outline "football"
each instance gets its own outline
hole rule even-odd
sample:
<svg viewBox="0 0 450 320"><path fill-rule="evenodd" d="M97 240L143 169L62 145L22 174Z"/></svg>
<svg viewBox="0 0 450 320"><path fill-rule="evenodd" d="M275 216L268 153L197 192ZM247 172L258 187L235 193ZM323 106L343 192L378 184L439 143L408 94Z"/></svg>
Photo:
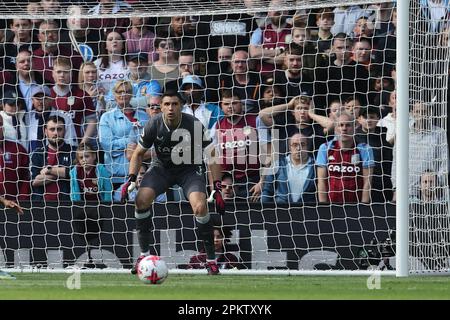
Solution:
<svg viewBox="0 0 450 320"><path fill-rule="evenodd" d="M168 275L168 268L165 262L158 256L151 255L146 257L141 260L138 266L137 275L141 281L147 284L160 284L164 282Z"/></svg>

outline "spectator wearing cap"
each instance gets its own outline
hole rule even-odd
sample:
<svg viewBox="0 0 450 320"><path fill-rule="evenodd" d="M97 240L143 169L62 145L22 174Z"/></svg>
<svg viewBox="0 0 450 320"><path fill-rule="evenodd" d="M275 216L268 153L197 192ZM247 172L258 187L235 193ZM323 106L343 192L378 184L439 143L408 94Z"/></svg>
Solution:
<svg viewBox="0 0 450 320"><path fill-rule="evenodd" d="M279 153L283 154L288 150L287 145L287 138L297 133L300 133L305 136L309 137L313 137L312 146L312 150L316 152L321 144L326 142L322 126L311 119L310 114L311 111L314 107L313 99L308 92L303 92L298 96L293 98L288 102L261 110L259 116L262 122L268 127L277 129L279 136Z"/></svg>
<svg viewBox="0 0 450 320"><path fill-rule="evenodd" d="M279 70L275 71L274 86L278 87L281 91L283 96L285 96L288 100L299 95L302 92L308 92L311 96L313 89L312 80L307 77L303 72L303 48L294 43L291 43L286 52L284 59L284 64L285 70Z"/></svg>
<svg viewBox="0 0 450 320"><path fill-rule="evenodd" d="M220 90L229 89L235 91L237 95L243 99L245 113L252 113L256 114L259 110L258 107L260 79L259 74L250 70L249 64L250 62L248 53L242 50L238 50L232 55L231 64L232 74L222 74L219 79L220 83Z"/></svg>
<svg viewBox="0 0 450 320"><path fill-rule="evenodd" d="M4 92L2 101L3 109L0 113L3 118L3 132L5 139L21 144L25 149L27 146L27 133L25 116L26 114L22 107L22 103L18 100L18 94L12 90L8 89Z"/></svg>
<svg viewBox="0 0 450 320"><path fill-rule="evenodd" d="M311 150L311 142L312 138L298 133L288 138L288 143L289 151L287 155L279 158L272 166L269 170L270 174L265 177L262 194L262 202L274 202L278 204L305 203L316 203L316 173L314 161Z"/></svg>
<svg viewBox="0 0 450 320"><path fill-rule="evenodd" d="M213 137L214 135L215 124L222 118L224 113L217 104L207 103L203 101L204 95L204 86L202 80L197 75L189 75L185 77L184 76L180 89L181 94L185 100L185 104L182 109L182 112L195 116L203 125L208 130L210 130L210 136Z"/></svg>
<svg viewBox="0 0 450 320"><path fill-rule="evenodd" d="M33 109L27 114L27 126L28 146L28 150L30 153L39 148L43 148L45 145L45 132L44 127L49 118L53 116L58 116L64 119L65 123L65 132L64 139L65 143L74 146L78 145L77 136L71 115L70 114L56 109L52 107L51 96L51 90L45 86L41 86L39 87L33 87L31 92Z"/></svg>
<svg viewBox="0 0 450 320"><path fill-rule="evenodd" d="M4 135L4 123L2 114L0 112L0 190L0 194L6 199L15 201L25 199L23 200L29 199L30 190L29 177L29 157L25 148L18 143L8 140Z"/></svg>

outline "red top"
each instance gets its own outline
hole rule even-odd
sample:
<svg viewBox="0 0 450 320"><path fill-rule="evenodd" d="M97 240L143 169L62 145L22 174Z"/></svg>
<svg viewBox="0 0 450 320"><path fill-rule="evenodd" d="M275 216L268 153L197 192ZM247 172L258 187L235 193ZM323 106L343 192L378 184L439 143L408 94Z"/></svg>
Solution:
<svg viewBox="0 0 450 320"><path fill-rule="evenodd" d="M90 172L86 172L83 167L77 165L77 180L79 185L80 191L84 197L84 200L89 201L99 201L97 177L95 167Z"/></svg>

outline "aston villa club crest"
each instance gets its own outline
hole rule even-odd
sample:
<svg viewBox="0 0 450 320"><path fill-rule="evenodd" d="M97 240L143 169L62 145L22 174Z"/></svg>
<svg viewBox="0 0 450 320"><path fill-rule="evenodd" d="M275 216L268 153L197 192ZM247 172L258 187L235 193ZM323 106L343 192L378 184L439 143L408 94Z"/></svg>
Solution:
<svg viewBox="0 0 450 320"><path fill-rule="evenodd" d="M250 126L246 126L243 128L243 132L245 136L249 136L252 132L252 128Z"/></svg>

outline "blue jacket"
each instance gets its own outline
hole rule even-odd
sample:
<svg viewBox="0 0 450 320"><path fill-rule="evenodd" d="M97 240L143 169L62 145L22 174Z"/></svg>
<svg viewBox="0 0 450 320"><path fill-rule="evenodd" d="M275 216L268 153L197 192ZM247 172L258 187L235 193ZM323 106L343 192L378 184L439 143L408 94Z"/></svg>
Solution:
<svg viewBox="0 0 450 320"><path fill-rule="evenodd" d="M131 122L118 107L116 107L108 111L101 116L99 127L99 140L104 153L104 160L106 168L110 173L112 178L112 183L124 183L128 174L129 166L129 162L126 156L126 149L128 144L133 143L138 143L139 136L143 131L145 124L148 122L149 118L148 114L144 111L139 109L136 110L135 115L137 122Z"/></svg>
<svg viewBox="0 0 450 320"><path fill-rule="evenodd" d="M100 201L105 202L112 202L112 195L113 187L111 181L110 174L107 170L103 164L97 164L96 169L96 173L98 184L98 190L100 197ZM82 193L79 187L77 176L77 168L75 165L70 171L70 180L71 192L70 197L72 201L82 201L81 193Z"/></svg>
<svg viewBox="0 0 450 320"><path fill-rule="evenodd" d="M287 168L287 158L290 155L280 158L270 170L274 170L275 172L266 176L264 182L262 192L262 202L275 202L279 204L292 203L293 201L290 195ZM299 202L304 203L316 203L316 172L313 158L311 156L308 161L309 172Z"/></svg>

